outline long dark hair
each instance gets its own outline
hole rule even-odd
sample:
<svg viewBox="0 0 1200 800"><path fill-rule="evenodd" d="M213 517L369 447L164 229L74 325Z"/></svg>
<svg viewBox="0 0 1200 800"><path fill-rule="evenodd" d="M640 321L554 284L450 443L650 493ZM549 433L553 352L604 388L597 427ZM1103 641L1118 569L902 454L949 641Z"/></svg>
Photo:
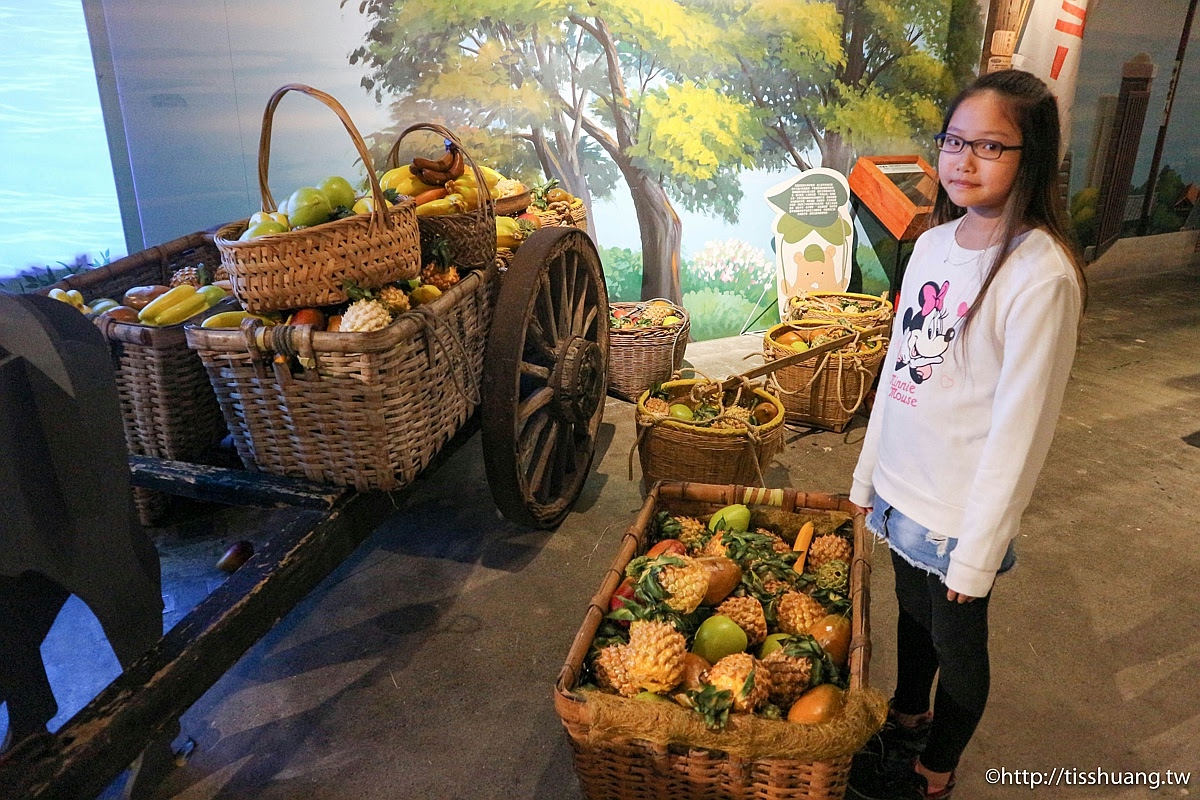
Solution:
<svg viewBox="0 0 1200 800"><path fill-rule="evenodd" d="M1000 245L978 294L968 310L964 325L968 325L1010 252L1017 236L1027 227L1042 229L1060 244L1074 265L1083 299L1087 296L1086 282L1077 248L1059 192L1060 123L1057 102L1045 83L1030 73L1018 70L1005 70L980 76L951 102L945 114L942 129L944 134L955 111L964 100L988 91L994 92L1003 103L1021 134L1020 160L1013 186L1005 205ZM963 216L967 210L953 203L939 180L931 224L939 225Z"/></svg>

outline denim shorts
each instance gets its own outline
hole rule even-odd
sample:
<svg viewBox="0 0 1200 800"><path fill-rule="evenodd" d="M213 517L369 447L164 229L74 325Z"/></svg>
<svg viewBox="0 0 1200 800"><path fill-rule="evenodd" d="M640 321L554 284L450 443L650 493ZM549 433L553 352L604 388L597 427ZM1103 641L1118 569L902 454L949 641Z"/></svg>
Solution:
<svg viewBox="0 0 1200 800"><path fill-rule="evenodd" d="M903 514L877 495L874 507L866 519L866 527L878 537L886 541L891 549L913 566L939 576L944 582L950 563L950 555L959 540L931 531ZM1003 573L1014 567L1016 560L1014 542L1010 542L997 574Z"/></svg>

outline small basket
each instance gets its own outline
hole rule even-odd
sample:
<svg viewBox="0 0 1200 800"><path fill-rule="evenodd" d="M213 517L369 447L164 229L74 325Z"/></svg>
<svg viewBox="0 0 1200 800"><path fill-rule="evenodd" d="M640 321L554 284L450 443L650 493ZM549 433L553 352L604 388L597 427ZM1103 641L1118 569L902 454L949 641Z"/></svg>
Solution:
<svg viewBox="0 0 1200 800"><path fill-rule="evenodd" d="M413 131L423 130L437 134L457 147L462 153L467 164L475 174L480 200L476 208L465 213L440 216L422 216L417 218L422 248L425 252L429 252L435 239L442 238L447 241L448 254L453 264L460 269L488 269L495 260L496 250L495 202L489 192L481 190L486 186L485 179L475 160L450 130L434 123L417 123L406 128L399 136L389 152L386 161L388 168L398 167L400 144Z"/></svg>
<svg viewBox="0 0 1200 800"><path fill-rule="evenodd" d="M883 335L853 342L846 347L794 365L782 367L771 374L768 382L777 390L787 412L787 420L838 432L844 429L860 406L875 379L886 352L887 336ZM853 334L854 329L844 324L807 320L799 322L782 323L769 329L763 339L764 359L769 362L794 354L796 350L775 341L778 335L794 330L806 343L821 335L831 338Z"/></svg>
<svg viewBox="0 0 1200 800"><path fill-rule="evenodd" d="M586 232L588 225L586 207L581 199L577 198L573 201L559 201L549 204L545 210L530 205L527 211L538 216L542 227L576 227Z"/></svg>
<svg viewBox="0 0 1200 800"><path fill-rule="evenodd" d="M367 168L374 204L371 212L296 230L238 242L238 237L247 229L247 219L220 227L214 239L230 276L234 293L247 311L260 312L337 304L348 299L343 283L347 279L368 290L396 281L417 278L421 269L420 241L414 203L409 198L388 207L373 169L366 145L344 108L332 96L308 86L289 83L272 94L264 113L260 138L258 172L263 211L274 212L277 207L268 185L268 174L273 113L284 94L293 90L318 99L339 117Z"/></svg>
<svg viewBox="0 0 1200 800"><path fill-rule="evenodd" d="M488 270L473 272L432 302L402 315L384 330L346 333L313 331L310 326L279 326L264 328L258 320L249 320L240 331L186 327L188 345L199 353L234 439L237 451L247 469L367 490L400 488L412 482L439 450L465 423L478 404L484 346L491 319L498 274L495 266Z"/></svg>
<svg viewBox="0 0 1200 800"><path fill-rule="evenodd" d="M887 323L893 316L892 304L883 297L857 293L835 292L812 292L797 295L789 299L786 321L810 321L842 323L852 328L865 329ZM847 311L843 309L848 303L858 307L858 311Z"/></svg>
<svg viewBox="0 0 1200 800"><path fill-rule="evenodd" d="M761 387L743 383L728 394L752 393L756 403L769 403L775 407L776 414L765 424L725 428L701 426L649 411L646 406L650 391L644 391L637 401L635 416L638 433L635 442L646 488L661 480L676 480L702 483L762 485L764 481L762 476L770 462L781 449L783 441L784 408L779 398ZM693 378L667 381L660 388L668 394L670 404L703 393L717 393L720 385L704 379ZM632 452L628 471L632 480Z"/></svg>
<svg viewBox="0 0 1200 800"><path fill-rule="evenodd" d="M589 606L555 685L555 708L566 730L583 796L588 800L651 800L655 798L721 798L725 800L840 800L845 796L852 756L881 726L886 715L886 700L870 685L869 567L863 518L844 498L789 489L767 489L666 482L653 487ZM746 733L739 745L720 734L690 727L644 729L617 714L602 714L594 693L578 690L588 651L610 606L610 600L630 560L648 546L647 536L659 511L702 517L732 503L745 503L753 511L799 528L799 521L834 512L850 513L854 519L854 552L850 574L852 619L847 708L836 730L833 723L808 726L740 714L729 724ZM641 700L613 698L616 704L643 704Z"/></svg>
<svg viewBox="0 0 1200 800"><path fill-rule="evenodd" d="M665 300L641 302L619 302L610 304L610 310L642 311L652 302L665 303L672 314L680 318L681 322L671 327L609 328L609 375L608 390L622 399L635 403L642 393L656 384L669 380L672 374L681 368L690 334L690 318L685 309Z"/></svg>
<svg viewBox="0 0 1200 800"><path fill-rule="evenodd" d="M200 359L187 346L183 324L160 328L98 317L94 320L112 348L116 381L127 445L131 454L181 461L194 460L228 433L217 400ZM175 270L203 265L213 269L221 260L210 234L197 232L125 257L106 265L69 277L45 289L79 290L87 303L102 298L120 299L126 290L140 285L167 284ZM168 495L135 486L134 496L142 525L152 526L160 522L167 506Z"/></svg>

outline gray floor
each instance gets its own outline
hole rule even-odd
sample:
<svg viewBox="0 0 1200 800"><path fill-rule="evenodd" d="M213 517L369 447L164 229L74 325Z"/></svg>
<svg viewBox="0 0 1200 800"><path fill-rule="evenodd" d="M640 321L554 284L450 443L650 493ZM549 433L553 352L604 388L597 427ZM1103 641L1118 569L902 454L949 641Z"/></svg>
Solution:
<svg viewBox="0 0 1200 800"><path fill-rule="evenodd" d="M631 405L610 398L594 472L577 509L556 532L529 533L501 521L490 504L477 437L441 468L423 478L418 500L393 514L361 548L236 665L183 719L184 730L200 744L194 757L163 784L162 800L539 798L580 798L564 733L551 703L551 689L587 603L641 501L638 483L626 475L633 430ZM1057 436L1022 531L1018 568L998 582L992 606L992 695L988 713L960 768L958 799L1184 797L1188 789L1102 786L991 786L986 770L1200 771L1200 648L1196 486L1200 469L1200 273L1185 268L1153 277L1096 283ZM187 522L161 534L171 623L222 577L211 565L227 543L270 521L270 515L196 508ZM67 717L110 677L116 665L86 610L72 602L46 645ZM766 481L811 490L846 491L864 428L860 419L843 434L793 431ZM889 692L894 665L894 602L886 553L881 546L874 554L872 683ZM744 370L759 341L745 337L690 346L688 360L714 378Z"/></svg>

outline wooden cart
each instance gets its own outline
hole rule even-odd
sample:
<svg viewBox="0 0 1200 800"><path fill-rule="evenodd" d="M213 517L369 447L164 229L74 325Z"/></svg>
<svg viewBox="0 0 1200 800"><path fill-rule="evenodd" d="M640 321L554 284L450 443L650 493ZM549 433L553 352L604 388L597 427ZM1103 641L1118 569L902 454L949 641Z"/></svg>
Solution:
<svg viewBox="0 0 1200 800"><path fill-rule="evenodd" d="M28 738L0 759L0 799L89 798L102 792L290 610L356 549L414 488L411 484L396 492L359 492L290 478L131 455L133 485L191 498L245 506L296 509L291 521L233 575L163 636L158 645L115 679L54 735ZM574 227L539 229L520 247L502 277L493 320L483 358L483 389L479 411L436 456L432 469L481 429L487 478L497 506L510 520L529 527L553 528L568 514L588 477L603 414L608 364L607 296L601 263L590 237ZM150 790L170 764L169 759L156 764L142 763L136 794Z"/></svg>

